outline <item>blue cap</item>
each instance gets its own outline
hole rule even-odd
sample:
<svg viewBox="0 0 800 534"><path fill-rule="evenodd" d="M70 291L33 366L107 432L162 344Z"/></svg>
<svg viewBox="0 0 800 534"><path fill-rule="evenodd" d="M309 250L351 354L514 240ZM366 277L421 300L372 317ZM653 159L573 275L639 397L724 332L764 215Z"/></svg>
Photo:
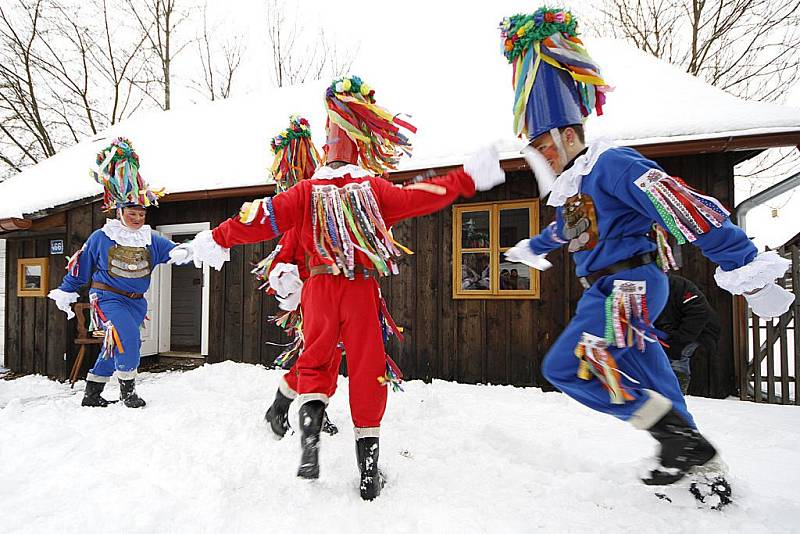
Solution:
<svg viewBox="0 0 800 534"><path fill-rule="evenodd" d="M544 62L541 62L527 102L525 113L526 128L528 133L528 140L531 141L554 128L559 128L583 123L579 97L575 88L575 84L571 76L566 71L555 68Z"/></svg>

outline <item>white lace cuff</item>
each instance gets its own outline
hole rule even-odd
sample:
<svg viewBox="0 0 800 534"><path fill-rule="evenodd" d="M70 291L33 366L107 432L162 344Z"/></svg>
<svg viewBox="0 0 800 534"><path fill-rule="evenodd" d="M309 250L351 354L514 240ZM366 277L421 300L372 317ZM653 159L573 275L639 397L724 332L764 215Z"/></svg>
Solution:
<svg viewBox="0 0 800 534"><path fill-rule="evenodd" d="M79 296L78 293L72 292L66 292L60 289L53 289L48 293L48 297L55 302L58 309L67 314L68 320L73 318L75 315L70 305L77 302Z"/></svg>
<svg viewBox="0 0 800 534"><path fill-rule="evenodd" d="M193 259L196 265L200 263L207 264L219 271L225 262L230 260L230 249L222 247L214 240L211 230L204 230L196 235L195 239L192 241L193 251Z"/></svg>
<svg viewBox="0 0 800 534"><path fill-rule="evenodd" d="M763 287L781 277L791 267L791 261L781 257L775 250L759 253L750 263L731 271L723 271L719 266L715 273L715 279L719 287L735 295L742 294Z"/></svg>

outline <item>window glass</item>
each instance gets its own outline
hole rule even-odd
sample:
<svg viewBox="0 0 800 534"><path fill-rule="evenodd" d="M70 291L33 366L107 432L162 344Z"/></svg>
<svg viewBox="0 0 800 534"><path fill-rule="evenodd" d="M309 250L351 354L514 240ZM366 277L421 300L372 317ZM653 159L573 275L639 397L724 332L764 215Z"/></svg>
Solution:
<svg viewBox="0 0 800 534"><path fill-rule="evenodd" d="M527 290L531 289L531 271L529 267L524 264L501 261L500 265L499 288L501 291L506 290Z"/></svg>
<svg viewBox="0 0 800 534"><path fill-rule="evenodd" d="M479 253L462 253L461 258L461 289L467 291L486 291L490 289L490 254L481 252Z"/></svg>
<svg viewBox="0 0 800 534"><path fill-rule="evenodd" d="M500 232L499 236L500 240L499 245L502 249L513 247L518 241L531 237L530 228L530 217L528 208L516 208L512 209L500 209Z"/></svg>
<svg viewBox="0 0 800 534"><path fill-rule="evenodd" d="M461 245L462 249L489 248L490 244L489 230L490 220L490 215L489 211L462 212Z"/></svg>

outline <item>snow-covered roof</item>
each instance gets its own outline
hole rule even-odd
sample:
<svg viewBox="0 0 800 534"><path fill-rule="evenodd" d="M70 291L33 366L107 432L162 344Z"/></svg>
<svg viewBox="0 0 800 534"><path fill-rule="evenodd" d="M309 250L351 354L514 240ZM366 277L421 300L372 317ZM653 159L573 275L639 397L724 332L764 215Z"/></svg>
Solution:
<svg viewBox="0 0 800 534"><path fill-rule="evenodd" d="M301 86L270 89L258 95L225 100L173 110L143 114L113 126L96 138L84 141L0 183L0 218L16 217L98 194L102 190L87 174L98 150L115 136L130 137L141 158L141 173L152 185L161 186L174 193L266 184L271 157L268 140L287 125L289 113L299 113L310 120L317 146L324 144L324 117L323 94L327 82L316 82ZM603 39L587 41L587 47L604 70L604 78L616 88L609 96L604 115L588 119L587 138L610 137L630 146L784 132L800 132L800 108L740 100L624 43ZM486 143L496 142L504 159L517 158L522 144L512 134L511 68L500 59L484 66L469 63L469 54L461 54L445 69L421 58L419 81L403 69L359 73L375 88L377 101L394 112L406 112L419 131L414 137L414 156L403 160L399 170L425 169L461 163L469 152Z"/></svg>

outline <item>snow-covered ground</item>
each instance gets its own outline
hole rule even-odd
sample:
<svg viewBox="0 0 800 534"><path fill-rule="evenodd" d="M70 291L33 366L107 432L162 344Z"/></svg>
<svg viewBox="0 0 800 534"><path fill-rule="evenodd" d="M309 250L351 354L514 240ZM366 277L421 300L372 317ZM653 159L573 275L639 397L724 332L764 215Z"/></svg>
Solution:
<svg viewBox="0 0 800 534"><path fill-rule="evenodd" d="M560 394L512 387L462 385L440 381L407 383L405 393L391 394L381 442L381 461L390 481L379 500L362 503L356 487L356 469L345 379L328 410L342 432L322 438L322 478L312 483L294 477L299 457L298 436L274 441L261 418L281 375L258 366L226 362L183 373L141 374L138 389L149 405L143 410L129 410L117 404L105 409L81 409L82 382L75 389L34 375L0 383L0 531L5 533L174 532L465 532L798 532L800 528L800 408L689 398L689 403L702 428L725 454L737 502L722 513L662 502L635 478L641 459L654 453L654 442L645 434L611 418L593 413ZM113 398L119 390L109 385L106 397Z"/></svg>

